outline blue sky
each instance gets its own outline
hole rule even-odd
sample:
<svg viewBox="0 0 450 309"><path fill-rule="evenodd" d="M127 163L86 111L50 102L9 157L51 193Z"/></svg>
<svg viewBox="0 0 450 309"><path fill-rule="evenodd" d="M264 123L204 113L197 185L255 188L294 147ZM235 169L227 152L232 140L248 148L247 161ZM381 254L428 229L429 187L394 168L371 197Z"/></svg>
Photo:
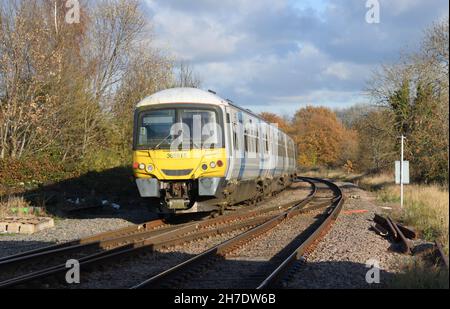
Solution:
<svg viewBox="0 0 450 309"><path fill-rule="evenodd" d="M363 91L372 71L383 63L397 62L400 53L416 49L423 35L423 31L433 23L448 16L449 4L448 0L379 0L381 22L377 24L368 24L365 19L367 9L365 0L189 0L145 0L147 13L152 23L157 46L179 59L189 62L200 76L203 82L202 88L216 90L220 95L256 112L267 111L289 116L301 107L307 105L320 105L335 108L344 107L367 101Z"/></svg>

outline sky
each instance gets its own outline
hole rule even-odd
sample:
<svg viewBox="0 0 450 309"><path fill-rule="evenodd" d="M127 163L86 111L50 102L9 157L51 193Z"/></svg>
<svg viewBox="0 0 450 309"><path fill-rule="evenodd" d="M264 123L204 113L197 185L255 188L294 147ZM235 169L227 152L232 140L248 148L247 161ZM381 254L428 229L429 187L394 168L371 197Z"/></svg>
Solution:
<svg viewBox="0 0 450 309"><path fill-rule="evenodd" d="M363 92L372 73L379 65L397 62L401 52L415 51L424 34L424 30L435 22L448 17L449 0L378 0L380 11L380 23L367 23L366 15L369 10L366 0L167 0L145 0L146 12L151 22L156 46L179 60L189 63L202 80L202 88L215 90L219 95L256 112L268 111L287 116L293 115L299 108L308 105L341 108L369 101Z"/></svg>

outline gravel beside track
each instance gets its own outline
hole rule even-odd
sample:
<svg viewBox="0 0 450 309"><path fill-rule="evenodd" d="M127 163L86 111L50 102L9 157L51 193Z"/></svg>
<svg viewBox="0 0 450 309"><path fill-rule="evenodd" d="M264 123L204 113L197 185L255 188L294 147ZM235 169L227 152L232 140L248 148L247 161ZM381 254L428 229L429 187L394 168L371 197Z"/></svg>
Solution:
<svg viewBox="0 0 450 309"><path fill-rule="evenodd" d="M37 233L33 235L0 235L0 257L7 256L26 251L55 244L69 241L94 235L100 233L115 230L124 227L130 226L134 223L132 223L123 219L101 218L96 219L67 219L55 221L55 228L54 228Z"/></svg>
<svg viewBox="0 0 450 309"><path fill-rule="evenodd" d="M136 208L127 207L118 211L114 211L107 209L103 212L86 213L83 219L73 218L56 219L54 228L46 230L30 235L16 235L0 234L0 257L7 256L34 249L90 236L104 232L110 231L140 223L156 219L157 215L148 211L145 207L136 206ZM265 208L282 205L289 202L294 201L300 196L305 197L310 193L310 185L306 183L296 183L285 191L267 201L261 202L257 208ZM230 210L225 213L232 213L242 210L250 209L251 208L242 205L234 207Z"/></svg>
<svg viewBox="0 0 450 309"><path fill-rule="evenodd" d="M343 189L346 199L342 212L328 233L307 258L307 263L298 262L282 283L285 288L381 288L386 286L393 275L400 272L402 267L411 257L390 251L391 243L370 230L374 214L383 212L371 194L349 183L338 183ZM309 233L301 233L315 222L324 210L315 210L310 213L297 216L288 220L244 247L233 252L225 259L217 260L206 268L197 270L192 278L186 276L186 280L169 287L200 288L251 288L261 281L264 274L268 274L279 260L287 246L296 247ZM80 285L67 286L66 284L52 282L48 287L57 288L129 288L156 274L196 255L243 232L242 230L194 241L183 245L124 258L107 265L98 266L88 273L83 272ZM81 238L131 225L135 223L148 221L156 218L155 214L150 213L145 209L125 208L116 213L117 217L93 214L84 219L69 219L57 220L55 228L30 235L0 235L0 257L40 247ZM278 206L305 198L310 192L310 185L306 183L296 183L290 188L276 196L258 205L257 209ZM368 269L365 264L370 260L378 261L381 271L381 284L368 284L365 279ZM226 214L255 208L240 205L226 211ZM330 197L330 192L319 190L318 196Z"/></svg>
<svg viewBox="0 0 450 309"><path fill-rule="evenodd" d="M114 263L108 266L102 267L95 271L86 274L82 274L81 280L81 284L70 286L70 288L81 289L100 289L121 288L126 289L138 284L152 275L162 271L186 260L194 255L199 254L209 248L236 236L246 230L241 230L189 243L182 247L177 246L172 248L151 253L145 253L138 256L130 257ZM63 284L58 288L67 288L67 285Z"/></svg>
<svg viewBox="0 0 450 309"><path fill-rule="evenodd" d="M73 287L80 288L113 288L130 287L147 278L149 274L153 274L188 258L194 254L198 254L209 248L233 237L245 230L211 237L190 243L182 247L175 247L165 251L143 254L139 256L121 260L112 266L101 267L88 274L84 273L82 285ZM92 219L67 219L58 221L55 228L31 236L19 235L1 235L0 240L0 256L5 256L51 244L63 242L96 234L101 232L113 230L134 224L124 219L100 218ZM259 204L258 209L284 205L290 201L306 197L310 192L310 184L296 183L290 189L269 200ZM226 212L232 213L254 209L247 206L238 206ZM141 222L153 219L146 211L142 210L141 218L134 218ZM124 218L131 215L124 208L121 212ZM52 283L46 287L68 287ZM131 211L136 215L136 209Z"/></svg>
<svg viewBox="0 0 450 309"><path fill-rule="evenodd" d="M331 229L308 258L307 263L298 268L289 281L284 284L289 288L382 288L386 286L393 275L401 271L401 267L410 257L390 251L391 243L371 230L372 220L375 213L382 213L380 206L376 204L373 196L369 193L360 189L351 183L338 183L343 189L346 199L343 210ZM380 275L380 284L368 284L365 278L369 269L365 264L370 260L378 261L381 270ZM358 213L352 213L352 211L362 211L368 212Z"/></svg>
<svg viewBox="0 0 450 309"><path fill-rule="evenodd" d="M293 217L283 222L278 226L242 247L229 254L223 259L218 259L209 267L203 271L199 270L196 275L184 281L179 281L172 286L172 288L210 288L224 289L240 288L251 289L257 287L282 261L286 257L285 253L298 247L310 234L313 228L320 224L321 218L325 208ZM319 190L315 197L331 197L332 193L324 184L317 184Z"/></svg>
<svg viewBox="0 0 450 309"><path fill-rule="evenodd" d="M160 250L156 252L143 254L137 257L131 257L122 261L82 276L82 284L71 287L76 288L129 288L137 284L162 271L205 251L210 248L234 237L245 231L246 229L241 230L206 238L188 243L182 246L176 246ZM258 205L258 209L284 205L287 203L300 200L306 197L311 191L311 186L306 183L296 183L290 188L268 201L263 202ZM244 206L234 208L239 211L246 208ZM228 211L229 214L235 211ZM59 287L68 287L64 285Z"/></svg>
<svg viewBox="0 0 450 309"><path fill-rule="evenodd" d="M251 289L256 287L264 280L265 276L269 275L282 260L280 255L288 246L292 249L300 245L302 241L306 239L306 233L300 233L307 229L317 221L317 217L322 213L319 211L315 211L309 214L303 214L290 219L284 222L266 234L253 241L247 245L235 251L224 259L217 262L210 268L206 271L195 277L190 281L184 282L176 288L215 288L219 289L226 288L242 288Z"/></svg>

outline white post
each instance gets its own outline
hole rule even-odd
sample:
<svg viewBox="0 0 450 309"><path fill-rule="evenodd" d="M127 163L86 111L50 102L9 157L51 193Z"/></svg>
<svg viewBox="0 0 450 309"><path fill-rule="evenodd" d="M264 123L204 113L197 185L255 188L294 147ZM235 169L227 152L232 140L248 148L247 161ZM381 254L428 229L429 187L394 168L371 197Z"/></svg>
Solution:
<svg viewBox="0 0 450 309"><path fill-rule="evenodd" d="M58 33L58 23L57 19L58 15L57 17L58 12L57 7L57 1L55 1L54 10L54 15L55 31L57 35Z"/></svg>
<svg viewBox="0 0 450 309"><path fill-rule="evenodd" d="M403 192L404 186L404 172L403 168L404 158L404 138L405 138L402 134L401 139L401 152L400 171L400 179L401 193L400 191L401 197L401 209L403 209L403 203L404 203L403 199L403 195L404 191Z"/></svg>

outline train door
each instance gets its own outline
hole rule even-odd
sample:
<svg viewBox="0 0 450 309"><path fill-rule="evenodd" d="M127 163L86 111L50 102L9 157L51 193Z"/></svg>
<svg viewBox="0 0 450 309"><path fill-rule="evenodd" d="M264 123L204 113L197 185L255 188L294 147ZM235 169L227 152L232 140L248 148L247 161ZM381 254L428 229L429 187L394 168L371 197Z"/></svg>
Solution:
<svg viewBox="0 0 450 309"><path fill-rule="evenodd" d="M266 167L268 156L268 145L267 128L265 123L261 121L260 121L258 126L259 136L258 140L260 151L260 177L264 178L268 175L266 175L267 167Z"/></svg>
<svg viewBox="0 0 450 309"><path fill-rule="evenodd" d="M238 111L228 106L226 109L228 123L226 124L231 136L229 146L230 147L229 152L229 172L227 178L228 180L235 179L239 177L239 172L241 168L241 138L239 122L239 118Z"/></svg>

